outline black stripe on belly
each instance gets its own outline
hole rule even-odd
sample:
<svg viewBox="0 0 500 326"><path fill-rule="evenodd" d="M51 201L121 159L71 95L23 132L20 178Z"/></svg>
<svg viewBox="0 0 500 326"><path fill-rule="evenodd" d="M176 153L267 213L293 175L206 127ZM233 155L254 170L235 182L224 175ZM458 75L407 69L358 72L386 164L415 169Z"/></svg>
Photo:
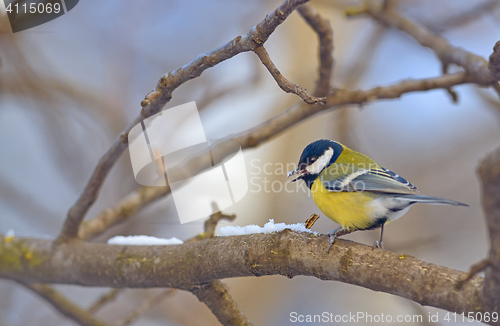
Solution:
<svg viewBox="0 0 500 326"><path fill-rule="evenodd" d="M370 230L375 229L380 227L387 222L387 217L383 217L381 218L377 218L373 224L364 230Z"/></svg>
<svg viewBox="0 0 500 326"><path fill-rule="evenodd" d="M408 204L402 207L398 207L390 208L387 211L387 212L386 216L376 218L373 224L362 230L370 230L375 229L380 227L387 222L388 218L387 214L388 216L392 213L396 213L405 209L411 205L417 203L415 202L409 202Z"/></svg>

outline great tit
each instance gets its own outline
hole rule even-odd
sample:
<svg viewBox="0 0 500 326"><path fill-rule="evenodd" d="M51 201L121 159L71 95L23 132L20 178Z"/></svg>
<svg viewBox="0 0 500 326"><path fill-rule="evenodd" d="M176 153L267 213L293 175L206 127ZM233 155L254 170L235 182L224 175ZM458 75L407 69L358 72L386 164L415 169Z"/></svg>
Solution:
<svg viewBox="0 0 500 326"><path fill-rule="evenodd" d="M393 172L382 167L372 159L337 142L323 139L311 143L303 150L296 170L288 172L288 177L296 175L292 182L302 179L310 189L313 198L317 206L327 217L340 224L339 228L329 231L330 243L329 252L340 231L344 234L357 230L369 230L381 227L380 240L375 242L374 247L383 248L383 232L385 224L399 218L407 212L410 206L417 203L444 204L463 206L469 205L443 198L422 195L416 187L404 178Z"/></svg>

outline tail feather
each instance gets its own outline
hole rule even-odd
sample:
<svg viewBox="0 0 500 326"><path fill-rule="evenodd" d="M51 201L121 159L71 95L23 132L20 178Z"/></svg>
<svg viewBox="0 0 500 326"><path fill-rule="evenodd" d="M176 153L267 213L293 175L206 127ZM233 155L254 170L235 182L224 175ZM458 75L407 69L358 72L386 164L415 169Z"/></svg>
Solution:
<svg viewBox="0 0 500 326"><path fill-rule="evenodd" d="M443 198L430 196L414 194L400 194L402 195L398 195L398 199L413 201L421 203L436 204L444 204L460 206L470 206L467 204L463 203Z"/></svg>

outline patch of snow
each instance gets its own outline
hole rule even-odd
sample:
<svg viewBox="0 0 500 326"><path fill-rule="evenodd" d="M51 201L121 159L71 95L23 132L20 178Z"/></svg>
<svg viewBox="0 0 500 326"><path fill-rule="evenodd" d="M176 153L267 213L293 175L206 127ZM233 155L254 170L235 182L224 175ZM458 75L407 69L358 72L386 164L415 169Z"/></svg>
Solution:
<svg viewBox="0 0 500 326"><path fill-rule="evenodd" d="M277 232L281 231L285 229L289 229L298 232L306 232L311 233L315 235L319 235L319 233L306 228L304 223L289 224L283 223L275 223L273 219L270 219L269 222L264 225L264 227L259 227L258 225L238 226L225 226L220 228L219 231L221 236L228 236L243 235L259 233L268 233Z"/></svg>
<svg viewBox="0 0 500 326"><path fill-rule="evenodd" d="M183 241L174 237L169 239L153 237L154 236L138 235L133 236L116 236L108 240L107 243L111 245L174 245L183 244Z"/></svg>

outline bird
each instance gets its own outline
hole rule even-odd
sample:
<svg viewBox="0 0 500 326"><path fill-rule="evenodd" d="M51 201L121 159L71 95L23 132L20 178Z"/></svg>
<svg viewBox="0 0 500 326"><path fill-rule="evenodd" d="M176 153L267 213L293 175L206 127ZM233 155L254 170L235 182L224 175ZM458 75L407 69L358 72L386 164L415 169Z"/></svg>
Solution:
<svg viewBox="0 0 500 326"><path fill-rule="evenodd" d="M287 173L287 177L295 176L290 182L303 180L310 189L313 200L321 211L329 218L341 226L328 232L330 239L329 253L339 233L345 234L358 230L369 230L381 228L380 240L375 241L373 248L383 248L383 239L384 225L399 218L405 214L411 206L417 203L438 204L444 204L460 206L468 206L467 204L443 198L423 195L414 185L399 175L381 166L369 157L335 141L324 139L320 139L307 145L301 155L296 169Z"/></svg>

